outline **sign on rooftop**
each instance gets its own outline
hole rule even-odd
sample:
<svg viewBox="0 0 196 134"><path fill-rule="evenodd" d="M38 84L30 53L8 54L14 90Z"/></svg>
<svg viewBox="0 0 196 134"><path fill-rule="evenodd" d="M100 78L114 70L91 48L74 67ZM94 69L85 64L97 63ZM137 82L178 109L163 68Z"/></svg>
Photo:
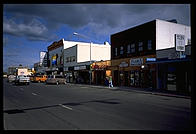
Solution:
<svg viewBox="0 0 196 134"><path fill-rule="evenodd" d="M175 39L176 51L185 51L185 35L177 34L175 34Z"/></svg>

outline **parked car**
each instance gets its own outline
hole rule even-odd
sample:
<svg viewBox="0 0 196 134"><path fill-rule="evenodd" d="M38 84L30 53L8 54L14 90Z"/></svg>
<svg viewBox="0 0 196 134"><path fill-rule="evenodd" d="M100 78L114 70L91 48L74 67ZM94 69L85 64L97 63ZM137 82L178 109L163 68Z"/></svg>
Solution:
<svg viewBox="0 0 196 134"><path fill-rule="evenodd" d="M38 83L42 82L45 82L47 79L47 75L37 75L33 77L33 82L40 82Z"/></svg>
<svg viewBox="0 0 196 134"><path fill-rule="evenodd" d="M61 84L66 84L66 78L62 75L50 75L47 77L46 84L58 84L56 85Z"/></svg>
<svg viewBox="0 0 196 134"><path fill-rule="evenodd" d="M29 85L30 81L30 77L29 77L25 75L18 75L17 77L16 75L15 84L25 84Z"/></svg>
<svg viewBox="0 0 196 134"><path fill-rule="evenodd" d="M8 82L14 82L15 81L15 77L17 76L13 75L9 75L8 78Z"/></svg>
<svg viewBox="0 0 196 134"><path fill-rule="evenodd" d="M30 81L33 82L34 76L35 75L30 75L29 78L30 76Z"/></svg>

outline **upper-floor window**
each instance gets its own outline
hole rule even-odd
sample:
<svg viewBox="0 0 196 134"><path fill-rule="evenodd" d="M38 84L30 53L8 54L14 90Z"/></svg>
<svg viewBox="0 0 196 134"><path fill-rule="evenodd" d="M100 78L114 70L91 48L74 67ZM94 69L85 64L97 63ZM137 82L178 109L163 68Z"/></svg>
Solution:
<svg viewBox="0 0 196 134"><path fill-rule="evenodd" d="M115 48L115 56L119 55L118 54L117 52L118 50L119 49Z"/></svg>
<svg viewBox="0 0 196 134"><path fill-rule="evenodd" d="M191 40L192 39L188 38L187 43L187 45L191 45Z"/></svg>
<svg viewBox="0 0 196 134"><path fill-rule="evenodd" d="M152 50L152 40L148 40L148 45L147 43L148 47L148 50Z"/></svg>
<svg viewBox="0 0 196 134"><path fill-rule="evenodd" d="M131 53L134 53L135 51L135 44L131 44Z"/></svg>
<svg viewBox="0 0 196 134"><path fill-rule="evenodd" d="M75 61L75 56L73 56L72 59L72 61Z"/></svg>
<svg viewBox="0 0 196 134"><path fill-rule="evenodd" d="M130 53L130 43L127 47L127 53Z"/></svg>
<svg viewBox="0 0 196 134"><path fill-rule="evenodd" d="M120 54L123 54L123 46L121 46L120 49Z"/></svg>
<svg viewBox="0 0 196 134"><path fill-rule="evenodd" d="M139 42L138 46L139 50L138 48L139 51L143 51L143 42Z"/></svg>
<svg viewBox="0 0 196 134"><path fill-rule="evenodd" d="M68 56L66 59L66 62L70 62L71 60L70 56L69 58Z"/></svg>

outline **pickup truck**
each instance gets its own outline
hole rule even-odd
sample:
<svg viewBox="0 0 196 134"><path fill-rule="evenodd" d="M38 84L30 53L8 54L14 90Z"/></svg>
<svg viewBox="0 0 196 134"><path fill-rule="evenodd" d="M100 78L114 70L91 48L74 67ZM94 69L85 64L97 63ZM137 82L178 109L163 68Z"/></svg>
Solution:
<svg viewBox="0 0 196 134"><path fill-rule="evenodd" d="M29 85L30 81L30 77L29 77L25 75L18 75L17 77L16 75L15 84L24 84Z"/></svg>

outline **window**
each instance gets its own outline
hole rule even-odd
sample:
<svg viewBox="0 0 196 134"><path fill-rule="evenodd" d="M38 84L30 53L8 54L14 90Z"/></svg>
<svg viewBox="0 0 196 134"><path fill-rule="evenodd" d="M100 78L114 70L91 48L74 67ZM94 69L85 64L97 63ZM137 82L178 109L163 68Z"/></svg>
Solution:
<svg viewBox="0 0 196 134"><path fill-rule="evenodd" d="M130 53L130 43L127 47L127 53Z"/></svg>
<svg viewBox="0 0 196 134"><path fill-rule="evenodd" d="M75 56L73 56L72 59L72 61L75 61Z"/></svg>
<svg viewBox="0 0 196 134"><path fill-rule="evenodd" d="M131 53L134 53L135 51L135 44L131 44Z"/></svg>
<svg viewBox="0 0 196 134"><path fill-rule="evenodd" d="M120 54L123 54L123 46L121 46L120 49Z"/></svg>
<svg viewBox="0 0 196 134"><path fill-rule="evenodd" d="M117 56L117 48L115 48L115 56Z"/></svg>
<svg viewBox="0 0 196 134"><path fill-rule="evenodd" d="M68 57L66 58L66 62L70 62L71 60L70 59L72 58Z"/></svg>
<svg viewBox="0 0 196 134"><path fill-rule="evenodd" d="M186 44L191 45L191 39L189 37L188 42L188 43Z"/></svg>
<svg viewBox="0 0 196 134"><path fill-rule="evenodd" d="M148 50L152 50L152 40L148 40Z"/></svg>
<svg viewBox="0 0 196 134"><path fill-rule="evenodd" d="M143 42L139 42L138 47L139 45L139 49L137 50L142 51L143 51Z"/></svg>

